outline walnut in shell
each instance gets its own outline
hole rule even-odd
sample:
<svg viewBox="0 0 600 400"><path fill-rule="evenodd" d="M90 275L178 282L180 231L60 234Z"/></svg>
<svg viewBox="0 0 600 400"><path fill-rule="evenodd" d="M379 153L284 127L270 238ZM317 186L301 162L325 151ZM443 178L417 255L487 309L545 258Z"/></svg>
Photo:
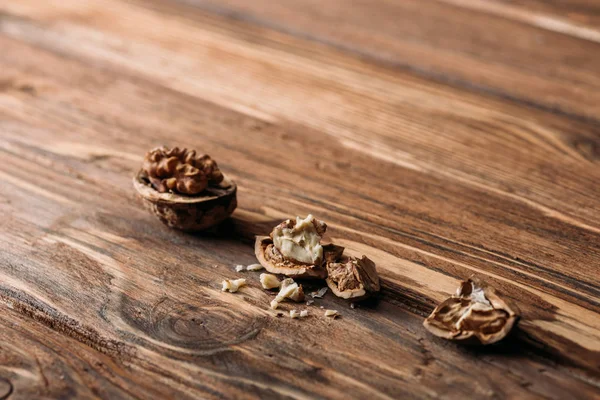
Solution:
<svg viewBox="0 0 600 400"><path fill-rule="evenodd" d="M433 334L439 337L452 340L485 345L494 343L504 338L518 321L520 313L517 307L508 300L503 298L492 288L476 280L469 279L461 283L456 294L441 303L424 322L424 327Z"/></svg>
<svg viewBox="0 0 600 400"><path fill-rule="evenodd" d="M197 156L194 150L161 147L150 151L146 155L142 168L133 179L133 184L145 207L153 213L164 223L173 228L188 231L201 231L216 225L231 215L237 206L236 192L237 188L235 183L224 176L218 168L216 163L207 155Z"/></svg>
<svg viewBox="0 0 600 400"><path fill-rule="evenodd" d="M288 219L274 228L270 236L257 236L255 246L255 253L258 260L268 272L299 278L316 278L323 279L328 275L324 264L328 260L333 260L340 257L344 249L333 244L321 245L321 239L326 230L326 224L310 215L303 219L297 216L296 220Z"/></svg>
<svg viewBox="0 0 600 400"><path fill-rule="evenodd" d="M360 259L350 256L344 256L339 261L329 262L327 264L328 277L326 280L328 286L336 296L347 299L360 300L379 292L380 288L379 277L374 262L364 256Z"/></svg>

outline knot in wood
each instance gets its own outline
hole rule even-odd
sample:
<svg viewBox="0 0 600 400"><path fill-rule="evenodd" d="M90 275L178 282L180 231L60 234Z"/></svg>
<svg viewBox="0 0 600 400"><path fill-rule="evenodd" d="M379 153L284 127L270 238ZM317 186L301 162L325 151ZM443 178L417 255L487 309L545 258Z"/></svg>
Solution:
<svg viewBox="0 0 600 400"><path fill-rule="evenodd" d="M188 353L212 353L227 349L230 345L239 344L256 336L264 324L263 320L243 310L234 309L205 298L202 305L198 306L175 301L169 298L162 298L151 308L150 312L146 314L134 311L140 309L140 305L128 304L133 300L127 300L124 304L123 311L127 320L134 326L154 339L173 347L178 347Z"/></svg>
<svg viewBox="0 0 600 400"><path fill-rule="evenodd" d="M0 377L0 400L8 399L8 397L12 394L13 390L13 386L11 382L7 379L2 377Z"/></svg>

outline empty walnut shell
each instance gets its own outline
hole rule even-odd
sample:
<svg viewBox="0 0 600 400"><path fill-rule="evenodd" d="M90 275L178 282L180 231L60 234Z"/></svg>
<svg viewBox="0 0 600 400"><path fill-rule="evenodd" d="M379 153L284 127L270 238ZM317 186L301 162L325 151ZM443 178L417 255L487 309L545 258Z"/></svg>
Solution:
<svg viewBox="0 0 600 400"><path fill-rule="evenodd" d="M379 277L376 271L375 263L365 256L360 259L349 256L326 264L328 275L326 281L328 286L336 296L346 299L360 300L368 297L380 290Z"/></svg>
<svg viewBox="0 0 600 400"><path fill-rule="evenodd" d="M424 322L424 327L433 334L439 337L451 340L484 345L494 343L504 338L518 321L520 313L517 307L508 300L503 298L492 288L476 280L469 279L462 282L455 295L442 302Z"/></svg>
<svg viewBox="0 0 600 400"><path fill-rule="evenodd" d="M209 185L199 194L191 196L168 192L162 193L156 190L148 180L143 170L140 170L133 180L134 187L143 201L144 206L169 227L185 231L202 231L219 224L231 215L237 206L237 200L236 196L237 186L234 182L225 177L217 184Z"/></svg>
<svg viewBox="0 0 600 400"><path fill-rule="evenodd" d="M286 259L274 246L271 237L267 236L257 236L255 244L255 252L257 259L266 270L274 274L282 274L290 277L299 278L311 278L324 279L327 275L327 271L325 267L326 260L334 260L339 258L343 252L344 248L333 244L323 245L323 262L318 265L314 265L302 263L292 260Z"/></svg>

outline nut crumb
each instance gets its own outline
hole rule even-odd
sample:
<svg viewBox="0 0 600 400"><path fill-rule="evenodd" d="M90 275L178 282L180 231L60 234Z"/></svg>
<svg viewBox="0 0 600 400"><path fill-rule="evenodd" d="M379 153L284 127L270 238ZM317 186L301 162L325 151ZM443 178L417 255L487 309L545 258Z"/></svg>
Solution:
<svg viewBox="0 0 600 400"><path fill-rule="evenodd" d="M355 303L350 303L350 307L351 309L355 309Z"/></svg>
<svg viewBox="0 0 600 400"><path fill-rule="evenodd" d="M274 275L265 273L261 273L260 276L260 282L263 288L266 289L271 289L278 288L282 285L278 278Z"/></svg>
<svg viewBox="0 0 600 400"><path fill-rule="evenodd" d="M331 317L335 318L339 315L337 310L326 309L324 315L327 317Z"/></svg>
<svg viewBox="0 0 600 400"><path fill-rule="evenodd" d="M321 309L324 309L324 306L320 306Z"/></svg>
<svg viewBox="0 0 600 400"><path fill-rule="evenodd" d="M270 305L272 309L276 309L280 303L286 299L290 299L297 302L300 302L304 300L304 294L302 286L293 281L290 277L281 282L281 288L275 299L271 301Z"/></svg>
<svg viewBox="0 0 600 400"><path fill-rule="evenodd" d="M299 311L295 309L289 311L291 319L304 318L308 316L308 311L306 310Z"/></svg>
<svg viewBox="0 0 600 400"><path fill-rule="evenodd" d="M254 263L256 264L252 264L246 267L246 270L251 271L258 271L264 269L264 267L260 264Z"/></svg>
<svg viewBox="0 0 600 400"><path fill-rule="evenodd" d="M236 265L235 267L235 271L238 272L244 271L245 269L246 268L242 265Z"/></svg>
<svg viewBox="0 0 600 400"><path fill-rule="evenodd" d="M328 276L326 280L329 287L336 296L347 299L363 299L372 295L380 291L380 286L379 277L377 273L375 263L367 257L358 258L351 256L346 256L335 262L331 262L327 264Z"/></svg>
<svg viewBox="0 0 600 400"><path fill-rule="evenodd" d="M308 300L306 303L306 305L310 306L311 305L314 303L314 300Z"/></svg>
<svg viewBox="0 0 600 400"><path fill-rule="evenodd" d="M237 292L240 287L246 286L246 279L242 278L240 279L232 280L226 279L222 281L222 291L228 291L232 293L233 293Z"/></svg>

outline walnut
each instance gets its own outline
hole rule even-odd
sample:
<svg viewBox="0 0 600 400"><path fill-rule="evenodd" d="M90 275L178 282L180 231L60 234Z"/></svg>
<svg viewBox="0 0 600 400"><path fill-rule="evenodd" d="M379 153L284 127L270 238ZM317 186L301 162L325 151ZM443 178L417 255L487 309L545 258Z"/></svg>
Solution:
<svg viewBox="0 0 600 400"><path fill-rule="evenodd" d="M338 258L343 252L344 248L333 244L321 245L321 239L326 230L327 225L310 215L303 219L298 217L294 220L288 219L274 228L270 236L257 236L255 246L255 253L260 264L264 266L267 271L292 277L313 278L323 279L328 275L324 265L326 261Z"/></svg>
<svg viewBox="0 0 600 400"><path fill-rule="evenodd" d="M184 149L160 147L147 153L142 168L134 178L133 183L146 208L156 215L164 223L170 227L187 231L198 231L207 229L221 222L231 215L237 206L237 187L235 183L224 176L217 166L215 161L208 156L197 156L195 151Z"/></svg>
<svg viewBox="0 0 600 400"><path fill-rule="evenodd" d="M209 184L219 184L224 178L215 161L211 159L209 155L197 155L195 150L180 149L176 147L172 149L163 146L152 150L147 153L145 157L142 169L144 175L157 191L163 193L170 191L182 194L195 195L206 189Z"/></svg>
<svg viewBox="0 0 600 400"><path fill-rule="evenodd" d="M424 322L424 327L436 336L451 340L482 344L484 345L494 343L504 338L518 321L520 313L517 307L508 300L503 298L492 288L476 280L469 279L461 283L456 294L447 299L437 306L430 316Z"/></svg>
<svg viewBox="0 0 600 400"><path fill-rule="evenodd" d="M335 318L339 316L339 314L337 310L335 310L327 309L326 311L325 309L324 315L327 317L331 317L335 319Z"/></svg>
<svg viewBox="0 0 600 400"><path fill-rule="evenodd" d="M286 278L281 283L281 288L275 299L271 301L270 305L272 309L276 309L280 303L286 299L292 300L296 302L300 302L304 301L304 294L303 290L302 285L298 285L292 278Z"/></svg>
<svg viewBox="0 0 600 400"><path fill-rule="evenodd" d="M363 299L379 291L380 287L379 279L374 262L364 256L360 259L351 257L344 257L338 262L327 263L327 267L328 277L326 281L328 286L336 296L348 299L358 300Z"/></svg>
<svg viewBox="0 0 600 400"><path fill-rule="evenodd" d="M240 287L246 286L246 279L242 278L234 280L232 280L226 279L222 281L222 291L228 291L232 293L234 293L238 291Z"/></svg>

